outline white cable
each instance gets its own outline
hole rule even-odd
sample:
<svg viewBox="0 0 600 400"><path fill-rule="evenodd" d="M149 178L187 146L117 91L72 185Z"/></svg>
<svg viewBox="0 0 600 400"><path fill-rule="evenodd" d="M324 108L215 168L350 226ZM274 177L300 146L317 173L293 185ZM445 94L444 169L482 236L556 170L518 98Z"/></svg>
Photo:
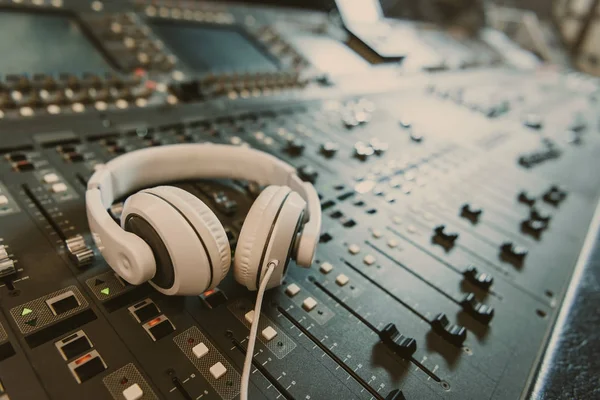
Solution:
<svg viewBox="0 0 600 400"><path fill-rule="evenodd" d="M240 400L248 400L248 393L249 381L255 344L257 335L258 325L264 293L271 276L278 263L277 261L270 261L267 267L267 270L258 290L254 311L254 317L251 326L248 343L241 380L241 387Z"/></svg>

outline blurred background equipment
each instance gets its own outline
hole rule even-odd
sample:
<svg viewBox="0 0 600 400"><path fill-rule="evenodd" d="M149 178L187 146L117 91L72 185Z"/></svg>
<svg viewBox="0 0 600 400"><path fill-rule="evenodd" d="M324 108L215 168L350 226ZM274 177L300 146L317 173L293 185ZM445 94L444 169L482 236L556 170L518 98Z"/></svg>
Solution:
<svg viewBox="0 0 600 400"><path fill-rule="evenodd" d="M598 76L598 1L342 0L199 1L187 0L0 0L0 400L156 400L237 400L250 324L259 320L249 388L251 400L370 399L384 400L451 399L598 399L598 330L600 227L600 80ZM289 266L283 286L266 291L260 320L251 313L255 297L229 275L218 287L199 296L167 297L148 285L130 286L107 266L88 228L85 199L87 182L99 165L136 150L181 143L217 143L256 148L284 160L317 189L324 215L315 264L308 270ZM231 180L167 181L203 200L219 218L231 248L235 249L248 211L263 188L254 182ZM144 226L159 261L153 283L168 286L173 278L169 249L153 226ZM126 195L110 206L108 218L120 224Z"/></svg>

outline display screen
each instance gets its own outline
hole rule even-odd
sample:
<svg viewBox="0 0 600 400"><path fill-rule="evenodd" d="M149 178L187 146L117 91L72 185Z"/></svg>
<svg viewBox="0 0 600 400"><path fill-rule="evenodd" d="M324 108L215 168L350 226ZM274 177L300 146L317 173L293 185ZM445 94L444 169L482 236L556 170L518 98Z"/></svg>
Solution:
<svg viewBox="0 0 600 400"><path fill-rule="evenodd" d="M93 45L75 20L66 14L14 12L10 11L0 11L0 25L4 34L0 36L0 75L29 73L33 74L40 73L48 74L61 73L103 73L113 70L98 49Z"/></svg>
<svg viewBox="0 0 600 400"><path fill-rule="evenodd" d="M278 70L277 63L261 50L243 33L235 28L201 24L185 23L179 22L175 23L165 20L154 20L151 24L154 30L171 50L188 66L198 72L210 71L219 72L268 72Z"/></svg>

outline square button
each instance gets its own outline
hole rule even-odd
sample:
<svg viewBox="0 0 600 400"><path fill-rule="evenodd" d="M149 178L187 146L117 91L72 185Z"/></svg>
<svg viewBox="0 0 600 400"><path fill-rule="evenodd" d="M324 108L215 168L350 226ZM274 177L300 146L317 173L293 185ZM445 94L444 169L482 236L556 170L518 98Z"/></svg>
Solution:
<svg viewBox="0 0 600 400"><path fill-rule="evenodd" d="M52 192L57 193L59 193L67 191L68 188L67 187L64 183L56 183L52 185Z"/></svg>
<svg viewBox="0 0 600 400"><path fill-rule="evenodd" d="M270 326L269 326L263 330L261 334L262 334L262 336L266 341L270 341L275 337L277 336L277 331L273 328Z"/></svg>
<svg viewBox="0 0 600 400"><path fill-rule="evenodd" d="M315 300L311 297L307 297L303 302L302 306L306 311L310 311L314 309L317 305L318 304L316 300Z"/></svg>
<svg viewBox="0 0 600 400"><path fill-rule="evenodd" d="M291 283L286 289L286 294L290 297L292 297L299 293L301 289L300 288L298 285Z"/></svg>
<svg viewBox="0 0 600 400"><path fill-rule="evenodd" d="M366 265L370 266L374 264L376 260L374 256L370 254L369 254L364 257L363 261Z"/></svg>
<svg viewBox="0 0 600 400"><path fill-rule="evenodd" d="M209 351L209 350L205 344L201 342L193 347L192 350L192 351L196 358L201 358L206 355Z"/></svg>
<svg viewBox="0 0 600 400"><path fill-rule="evenodd" d="M354 244L350 244L348 247L348 252L349 250L350 254L355 255L359 253L360 252L360 248L358 245Z"/></svg>
<svg viewBox="0 0 600 400"><path fill-rule="evenodd" d="M53 173L48 173L43 176L43 181L48 184L50 184L58 182L60 179L57 174Z"/></svg>
<svg viewBox="0 0 600 400"><path fill-rule="evenodd" d="M327 262L323 262L320 267L320 271L324 274L327 274L333 270L333 265Z"/></svg>
<svg viewBox="0 0 600 400"><path fill-rule="evenodd" d="M218 362L212 366L209 370L212 376L216 379L218 379L222 377L227 371L227 370L221 362Z"/></svg>
<svg viewBox="0 0 600 400"><path fill-rule="evenodd" d="M0 195L0 206L4 206L4 205L8 204L8 198L6 196L2 195Z"/></svg>
<svg viewBox="0 0 600 400"><path fill-rule="evenodd" d="M349 278L344 274L339 274L336 278L336 282L339 286L343 286L347 284L349 282Z"/></svg>
<svg viewBox="0 0 600 400"><path fill-rule="evenodd" d="M144 393L143 392L139 385L137 383L130 386L122 392L123 395L126 400L138 400L142 398Z"/></svg>
<svg viewBox="0 0 600 400"><path fill-rule="evenodd" d="M245 314L245 319L250 325L253 322L255 313L253 309Z"/></svg>

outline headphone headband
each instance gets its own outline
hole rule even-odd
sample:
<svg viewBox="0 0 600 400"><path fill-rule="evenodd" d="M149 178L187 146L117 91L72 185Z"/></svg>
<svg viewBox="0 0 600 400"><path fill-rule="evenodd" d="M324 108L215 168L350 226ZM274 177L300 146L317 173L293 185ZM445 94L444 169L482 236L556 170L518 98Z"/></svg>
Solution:
<svg viewBox="0 0 600 400"><path fill-rule="evenodd" d="M265 152L238 146L215 144L179 144L143 149L120 156L99 167L89 181L86 196L88 220L95 242L109 263L119 262L118 257L128 260L124 262L134 265L151 262L144 242L138 237L121 229L112 219L107 211L114 200L139 189L170 181L209 178L228 178L254 181L262 185L270 184L288 186L307 202L306 222L302 231L298 248L297 261L299 265L310 265L319 239L321 224L321 212L318 194L311 184L303 182L297 175L294 167ZM105 247L112 250L105 252Z"/></svg>

